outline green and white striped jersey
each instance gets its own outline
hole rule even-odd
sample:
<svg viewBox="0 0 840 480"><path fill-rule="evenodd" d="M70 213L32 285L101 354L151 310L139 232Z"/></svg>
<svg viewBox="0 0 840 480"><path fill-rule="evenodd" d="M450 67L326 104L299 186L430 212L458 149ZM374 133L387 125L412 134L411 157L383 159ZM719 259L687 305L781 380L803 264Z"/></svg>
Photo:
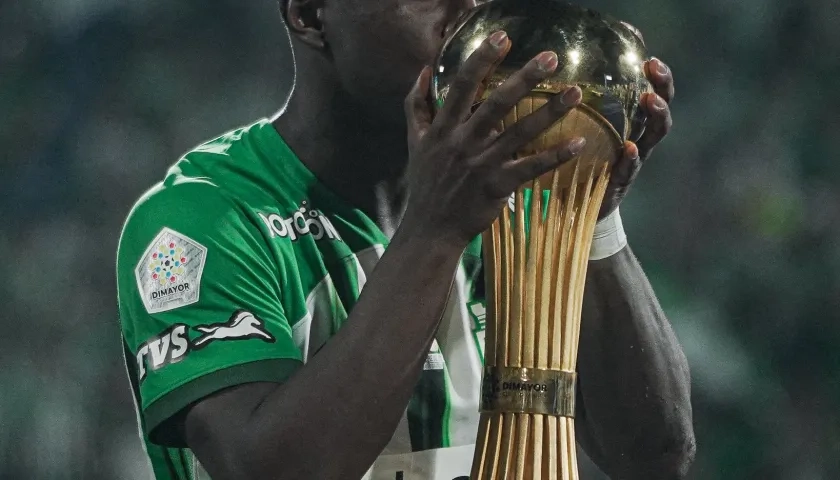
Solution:
<svg viewBox="0 0 840 480"><path fill-rule="evenodd" d="M137 405L140 430L157 480L208 479L191 452L175 439L167 420L188 405L222 388L255 381L283 382L315 354L342 327L389 240L367 216L326 189L291 151L267 119L196 147L173 166L164 179L137 202L126 221L119 244L117 266L119 308L127 369ZM481 268L479 238L465 250L446 313L425 363L423 374L390 443L364 478L372 480L416 479L449 480L468 477L478 420L478 396L483 361L484 309L477 281ZM353 365L334 365L351 373Z"/></svg>

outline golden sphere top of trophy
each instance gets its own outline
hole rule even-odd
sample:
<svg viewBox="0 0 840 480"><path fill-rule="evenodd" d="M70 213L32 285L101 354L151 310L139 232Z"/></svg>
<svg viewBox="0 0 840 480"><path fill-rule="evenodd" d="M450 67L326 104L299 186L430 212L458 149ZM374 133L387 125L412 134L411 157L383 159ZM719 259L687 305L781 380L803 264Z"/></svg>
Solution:
<svg viewBox="0 0 840 480"><path fill-rule="evenodd" d="M441 106L460 66L492 32L505 30L512 43L511 49L504 61L486 82L485 96L540 52L550 50L558 54L559 64L554 74L536 87L535 92L555 94L572 85L579 85L584 92L583 103L596 111L607 120L623 140L638 140L644 129L645 118L639 107L641 95L652 90L642 67L648 56L643 39L634 27L598 12L558 0L493 0L482 4L468 12L447 40L436 64L432 84L432 96L436 106Z"/></svg>

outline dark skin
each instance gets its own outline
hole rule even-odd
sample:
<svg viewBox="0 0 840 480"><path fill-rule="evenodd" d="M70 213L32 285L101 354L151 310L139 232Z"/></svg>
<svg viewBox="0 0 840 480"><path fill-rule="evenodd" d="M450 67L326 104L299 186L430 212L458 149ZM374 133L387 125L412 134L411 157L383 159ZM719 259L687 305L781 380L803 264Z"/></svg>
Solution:
<svg viewBox="0 0 840 480"><path fill-rule="evenodd" d="M442 111L434 116L427 97L431 63L442 42L444 31L473 2L464 0L291 0L284 8L297 60L297 88L285 112L273 123L299 157L326 185L372 217L392 239L343 328L302 368L284 384L252 383L215 393L188 408L175 422L180 434L214 479L252 478L359 479L390 440L414 388L443 311L459 258L466 244L493 222L508 195L519 185L575 157L575 140L534 157L510 161L511 154L580 102L577 87L557 96L545 107L501 135L491 130L501 116L556 66L556 55L548 52L533 60L494 94L494 98L470 117L469 108L479 84L511 46L502 33L488 39L463 67ZM629 247L607 259L589 262L579 361L580 385L576 427L582 447L611 478L682 479L693 459L694 447L687 362L647 280ZM656 59L644 66L656 90L641 101L650 118L647 131L637 144L628 143L616 167L602 214L617 209L643 162L672 126L668 105L674 91L670 70ZM319 452L330 452L330 462L324 462ZM354 365L352 372L334 365Z"/></svg>

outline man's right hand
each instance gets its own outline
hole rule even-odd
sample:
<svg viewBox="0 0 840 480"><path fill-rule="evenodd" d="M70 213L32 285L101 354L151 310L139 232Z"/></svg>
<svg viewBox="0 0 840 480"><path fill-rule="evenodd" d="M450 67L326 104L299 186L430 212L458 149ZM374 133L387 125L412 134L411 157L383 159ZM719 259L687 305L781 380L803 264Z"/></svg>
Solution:
<svg viewBox="0 0 840 480"><path fill-rule="evenodd" d="M496 129L506 114L542 80L547 77L557 68L558 60L555 52L542 52L491 94L472 115L471 109L483 80L489 76L510 50L511 43L505 32L495 32L467 60L459 71L441 110L435 116L428 98L432 69L425 67L405 101L410 158L408 167L409 201L402 224L409 227L412 232L419 232L463 246L487 228L498 215L510 194L521 185L555 168L576 156L584 146L585 138L574 138L553 149L528 157L514 159L515 153L578 105L582 94L578 87L573 87L554 97L543 107L500 133Z"/></svg>

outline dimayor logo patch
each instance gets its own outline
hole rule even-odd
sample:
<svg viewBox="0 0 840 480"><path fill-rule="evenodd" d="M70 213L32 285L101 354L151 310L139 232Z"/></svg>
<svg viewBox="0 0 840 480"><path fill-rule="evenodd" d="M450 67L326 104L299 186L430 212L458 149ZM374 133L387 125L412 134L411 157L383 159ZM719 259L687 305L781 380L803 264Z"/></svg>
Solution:
<svg viewBox="0 0 840 480"><path fill-rule="evenodd" d="M150 313L159 313L198 302L201 276L207 251L205 247L182 234L165 227L155 238L144 253L135 271L139 291L146 310Z"/></svg>
<svg viewBox="0 0 840 480"><path fill-rule="evenodd" d="M290 216L285 218L278 214L258 213L265 224L272 238L277 237L286 238L295 241L304 236L310 236L317 240L325 238L342 241L342 239L329 219L317 209L312 208L307 201L302 201L300 207Z"/></svg>
<svg viewBox="0 0 840 480"><path fill-rule="evenodd" d="M160 244L157 249L153 254L149 266L153 279L158 281L159 285L173 284L177 282L179 277L185 273L187 260L182 247L173 241L166 244Z"/></svg>

